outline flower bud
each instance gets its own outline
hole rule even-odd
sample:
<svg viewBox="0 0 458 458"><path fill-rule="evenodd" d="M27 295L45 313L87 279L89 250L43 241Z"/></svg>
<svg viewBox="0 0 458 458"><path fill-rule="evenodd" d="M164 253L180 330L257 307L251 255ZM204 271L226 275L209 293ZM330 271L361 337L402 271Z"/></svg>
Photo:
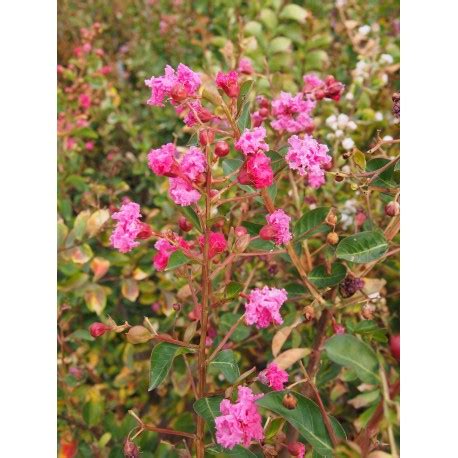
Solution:
<svg viewBox="0 0 458 458"><path fill-rule="evenodd" d="M315 317L315 310L313 306L309 305L306 305L303 310L303 314L305 318L306 321L310 321L314 319Z"/></svg>
<svg viewBox="0 0 458 458"><path fill-rule="evenodd" d="M266 225L262 227L259 233L260 238L264 240L273 240L277 232L273 226L269 224L266 224Z"/></svg>
<svg viewBox="0 0 458 458"><path fill-rule="evenodd" d="M282 400L282 403L284 407L290 410L292 410L296 408L297 404L297 400L295 396L290 393L286 393L288 394L285 394Z"/></svg>
<svg viewBox="0 0 458 458"><path fill-rule="evenodd" d="M103 335L105 332L110 330L111 328L100 322L93 322L89 328L89 333L90 331L91 336L95 338Z"/></svg>
<svg viewBox="0 0 458 458"><path fill-rule="evenodd" d="M297 442L295 442L288 445L288 452L293 456L304 456L305 452L305 448L304 444Z"/></svg>
<svg viewBox="0 0 458 458"><path fill-rule="evenodd" d="M400 213L400 205L395 201L390 201L385 207L385 214L391 217L398 216Z"/></svg>
<svg viewBox="0 0 458 458"><path fill-rule="evenodd" d="M205 173L200 173L197 177L195 181L195 183L199 186L204 186L206 184L207 178Z"/></svg>
<svg viewBox="0 0 458 458"><path fill-rule="evenodd" d="M366 212L358 210L355 216L355 224L358 226L362 226L366 220L367 218Z"/></svg>
<svg viewBox="0 0 458 458"><path fill-rule="evenodd" d="M152 232L153 232L149 224L144 223L140 223L141 225L141 229L139 233L137 234L137 238L140 239L144 240L148 239L152 236Z"/></svg>
<svg viewBox="0 0 458 458"><path fill-rule="evenodd" d="M189 232L193 227L193 224L187 220L184 216L180 216L178 222L178 224L181 230L185 232Z"/></svg>
<svg viewBox="0 0 458 458"><path fill-rule="evenodd" d="M392 335L390 339L390 350L393 357L399 362L400 360L400 335Z"/></svg>
<svg viewBox="0 0 458 458"><path fill-rule="evenodd" d="M123 451L124 455L125 458L139 458L140 454L139 447L138 449L137 445L128 438L126 438L124 445Z"/></svg>
<svg viewBox="0 0 458 458"><path fill-rule="evenodd" d="M199 142L201 146L205 146L214 142L214 132L211 130L203 129L199 131Z"/></svg>
<svg viewBox="0 0 458 458"><path fill-rule="evenodd" d="M132 344L139 344L147 342L151 340L152 336L151 332L146 328L142 326L139 325L131 327L126 335L128 342Z"/></svg>
<svg viewBox="0 0 458 458"><path fill-rule="evenodd" d="M184 101L188 96L187 90L186 89L183 85L178 83L172 89L171 93L171 97L175 102L179 103Z"/></svg>
<svg viewBox="0 0 458 458"><path fill-rule="evenodd" d="M251 238L249 234L245 234L239 237L238 237L235 243L235 250L233 250L237 253L241 253L245 251L249 244L251 240Z"/></svg>
<svg viewBox="0 0 458 458"><path fill-rule="evenodd" d="M334 321L333 323L333 327L334 333L340 335L345 333L345 328L343 325L338 323Z"/></svg>
<svg viewBox="0 0 458 458"><path fill-rule="evenodd" d="M247 230L244 226L237 226L234 231L236 236L239 237L243 236L243 235L247 234L248 231Z"/></svg>
<svg viewBox="0 0 458 458"><path fill-rule="evenodd" d="M219 157L224 157L228 155L230 151L230 148L227 142L221 140L217 142L215 146L215 155Z"/></svg>
<svg viewBox="0 0 458 458"><path fill-rule="evenodd" d="M394 93L392 96L393 105L392 110L393 114L396 118L400 119L400 93Z"/></svg>
<svg viewBox="0 0 458 458"><path fill-rule="evenodd" d="M269 111L268 108L262 107L264 108L260 108L259 113L260 116L264 118L265 118L269 115Z"/></svg>
<svg viewBox="0 0 458 458"><path fill-rule="evenodd" d="M174 303L172 306L173 309L177 312L179 312L181 309L181 304L177 303Z"/></svg>
<svg viewBox="0 0 458 458"><path fill-rule="evenodd" d="M337 222L337 216L333 213L332 209L327 216L325 220L326 224L330 225L331 226L335 226Z"/></svg>
<svg viewBox="0 0 458 458"><path fill-rule="evenodd" d="M335 232L332 232L328 233L326 240L328 244L332 245L336 245L339 241L339 237L337 233Z"/></svg>

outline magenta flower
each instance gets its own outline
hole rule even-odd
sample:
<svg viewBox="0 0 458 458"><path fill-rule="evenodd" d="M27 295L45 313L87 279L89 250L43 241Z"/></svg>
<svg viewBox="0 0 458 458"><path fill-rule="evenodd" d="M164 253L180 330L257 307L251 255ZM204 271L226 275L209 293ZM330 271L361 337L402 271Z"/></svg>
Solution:
<svg viewBox="0 0 458 458"><path fill-rule="evenodd" d="M238 72L233 70L226 73L218 72L215 81L217 86L225 92L229 97L234 98L238 96L240 89L238 83Z"/></svg>
<svg viewBox="0 0 458 458"><path fill-rule="evenodd" d="M273 182L273 171L271 167L271 159L263 153L259 152L250 156L246 162L246 171L249 181L253 184L256 189L261 189L270 186Z"/></svg>
<svg viewBox="0 0 458 458"><path fill-rule="evenodd" d="M287 299L287 294L285 289L270 288L265 286L262 288L257 288L251 291L250 295L248 297L248 301L245 306L245 320L248 325L252 325L255 324L258 329L266 328L271 324L282 324L283 320L279 312L282 305Z"/></svg>
<svg viewBox="0 0 458 458"><path fill-rule="evenodd" d="M250 75L254 73L254 71L251 60L245 57L240 59L238 68L238 72L241 73L245 74Z"/></svg>
<svg viewBox="0 0 458 458"><path fill-rule="evenodd" d="M266 219L268 224L263 227L260 232L260 236L265 240L274 240L277 245L286 244L292 239L292 235L289 229L289 226L291 219L282 209L280 209L266 216Z"/></svg>
<svg viewBox="0 0 458 458"><path fill-rule="evenodd" d="M195 189L185 179L177 177L178 178L169 178L169 194L172 200L177 204L183 206L188 206L198 201L200 197L200 193Z"/></svg>
<svg viewBox="0 0 458 458"><path fill-rule="evenodd" d="M288 150L285 158L290 168L297 171L302 176L308 176L308 182L311 187L316 188L320 187L324 182L324 174L323 167L331 161L331 157L327 154L328 148L326 145L318 143L312 136L306 135L302 138L294 135L287 140L290 146Z"/></svg>
<svg viewBox="0 0 458 458"><path fill-rule="evenodd" d="M263 127L257 127L251 130L245 129L238 140L235 144L236 149L243 152L243 154L247 155L254 154L265 151L266 153L269 149L269 146L264 140L266 136L266 129Z"/></svg>
<svg viewBox="0 0 458 458"><path fill-rule="evenodd" d="M207 165L206 157L199 148L193 146L189 148L188 153L185 153L181 160L181 167L182 173L192 181L194 182L201 173L205 172Z"/></svg>
<svg viewBox="0 0 458 458"><path fill-rule="evenodd" d="M275 391L280 391L284 389L284 385L288 382L288 374L285 370L281 369L278 365L273 362L268 365L266 369L261 372L258 377L259 381L273 389Z"/></svg>
<svg viewBox="0 0 458 458"><path fill-rule="evenodd" d="M210 232L209 237L209 259L213 258L216 255L226 251L227 247L227 242L224 236L221 232ZM203 250L203 248L205 241L204 235L200 235L198 239L199 244Z"/></svg>
<svg viewBox="0 0 458 458"><path fill-rule="evenodd" d="M177 247L173 245L165 239L159 239L154 246L158 251L153 258L153 264L155 268L159 271L163 271L167 266L170 257L173 252L177 250Z"/></svg>
<svg viewBox="0 0 458 458"><path fill-rule="evenodd" d="M174 103L179 103L190 97L196 96L201 83L200 76L185 65L180 63L177 68L176 72L171 66L167 65L164 71L164 76L156 77L152 76L149 80L145 80L145 85L151 89L151 96L147 103L154 106L164 106L164 98L171 98Z"/></svg>
<svg viewBox="0 0 458 458"><path fill-rule="evenodd" d="M304 131L309 132L313 130L314 124L310 114L316 104L313 100L304 99L302 93L299 93L295 96L286 92L281 92L280 96L272 101L272 113L275 118L271 123L273 129L282 132L298 133Z"/></svg>
<svg viewBox="0 0 458 458"><path fill-rule="evenodd" d="M119 212L113 213L112 218L118 222L110 238L111 243L114 248L118 249L122 254L130 251L140 243L135 240L142 228L142 224L140 221L141 216L140 207L137 203L129 202L130 203L123 204Z"/></svg>
<svg viewBox="0 0 458 458"><path fill-rule="evenodd" d="M157 149L152 149L148 154L148 166L156 175L161 176L176 176L177 168L176 160L177 152L175 145L173 143L169 143L164 145Z"/></svg>
<svg viewBox="0 0 458 458"><path fill-rule="evenodd" d="M91 99L90 95L84 93L79 96L79 104L82 108L86 110L87 109L91 106Z"/></svg>
<svg viewBox="0 0 458 458"><path fill-rule="evenodd" d="M261 394L255 395L250 388L241 386L238 389L238 398L237 402L233 404L227 399L222 400L220 406L220 411L222 415L215 418L216 434L216 442L224 448L232 449L236 445L241 444L246 447L249 446L252 440L263 440L264 434L261 421L262 419L258 411L255 401L264 395Z"/></svg>
<svg viewBox="0 0 458 458"><path fill-rule="evenodd" d="M200 121L201 123L205 123L209 121L215 117L207 108L203 107L199 100L193 100L189 102L188 111L184 119L185 124L189 127L192 127ZM176 110L180 114L186 107L177 107Z"/></svg>

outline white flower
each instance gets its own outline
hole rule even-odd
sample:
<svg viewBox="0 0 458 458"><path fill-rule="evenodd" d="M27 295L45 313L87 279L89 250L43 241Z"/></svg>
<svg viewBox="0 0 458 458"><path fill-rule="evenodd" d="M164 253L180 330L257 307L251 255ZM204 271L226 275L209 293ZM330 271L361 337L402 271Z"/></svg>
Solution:
<svg viewBox="0 0 458 458"><path fill-rule="evenodd" d="M375 113L375 120L378 121L382 121L383 119L383 114L379 111Z"/></svg>
<svg viewBox="0 0 458 458"><path fill-rule="evenodd" d="M354 142L352 138L348 137L342 141L342 145L344 149L349 150L353 148L355 143Z"/></svg>
<svg viewBox="0 0 458 458"><path fill-rule="evenodd" d="M326 122L326 125L334 129L334 131L337 126L337 117L334 115L332 115L328 117L325 122Z"/></svg>
<svg viewBox="0 0 458 458"><path fill-rule="evenodd" d="M347 1L348 0L336 0L336 7L342 7L346 5Z"/></svg>
<svg viewBox="0 0 458 458"><path fill-rule="evenodd" d="M326 139L329 140L333 140L335 138L335 134L333 133L329 133L326 135Z"/></svg>
<svg viewBox="0 0 458 458"><path fill-rule="evenodd" d="M343 166L341 170L342 170L343 173L349 174L351 171L351 167L347 164Z"/></svg>
<svg viewBox="0 0 458 458"><path fill-rule="evenodd" d="M392 56L389 54L382 54L380 57L380 62L381 64L385 64L389 65L393 63L394 61L393 56Z"/></svg>
<svg viewBox="0 0 458 458"><path fill-rule="evenodd" d="M358 31L361 35L365 35L364 36L369 34L371 30L371 27L368 25L364 25L360 27L359 27Z"/></svg>
<svg viewBox="0 0 458 458"><path fill-rule="evenodd" d="M384 72L381 76L381 80L385 85L388 81L388 75L385 73Z"/></svg>
<svg viewBox="0 0 458 458"><path fill-rule="evenodd" d="M345 100L352 101L354 98L354 94L352 92L348 92L345 97L347 99Z"/></svg>
<svg viewBox="0 0 458 458"><path fill-rule="evenodd" d="M346 126L349 120L349 117L345 114L339 114L337 118L337 124L340 129L344 129Z"/></svg>
<svg viewBox="0 0 458 458"><path fill-rule="evenodd" d="M392 141L393 139L393 137L389 135L385 135L387 136L384 136L382 140L385 141Z"/></svg>
<svg viewBox="0 0 458 458"><path fill-rule="evenodd" d="M351 130L352 130L352 131L357 129L357 124L353 121L349 121L347 125L347 128Z"/></svg>
<svg viewBox="0 0 458 458"><path fill-rule="evenodd" d="M343 130L339 129L338 128L335 132L335 137L338 138L342 137L344 134Z"/></svg>

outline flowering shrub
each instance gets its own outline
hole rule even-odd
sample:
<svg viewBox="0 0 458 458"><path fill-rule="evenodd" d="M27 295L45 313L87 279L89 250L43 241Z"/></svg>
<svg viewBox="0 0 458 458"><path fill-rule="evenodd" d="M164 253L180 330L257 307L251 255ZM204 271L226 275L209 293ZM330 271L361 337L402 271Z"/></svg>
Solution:
<svg viewBox="0 0 458 458"><path fill-rule="evenodd" d="M122 104L106 105L108 112L83 117L94 134L96 154L106 154L105 145L116 141L116 131L103 131L114 113L134 139L138 158L107 151L114 161L112 172L92 180L91 159L79 140L69 149L67 131L62 130L62 165L70 152L84 171L78 199L64 177L61 184L67 204L60 204L59 236L60 274L59 344L63 407L59 419L66 425L86 425L78 435L62 426L61 450L105 450L130 456L161 456L166 453L201 457L209 455L274 456L285 452L293 456L367 456L387 442L393 455L397 454L398 434L395 406L399 387L399 342L396 330L399 236L399 94L395 95L394 62L376 44L377 27L356 28L346 16L358 13L340 1L313 12L293 3L282 6L267 2L263 8L247 7L242 23L230 25L220 49L224 61L212 55L208 66L191 59L173 64L174 58L149 76L140 71L131 115ZM356 67L336 67L333 76L327 58L299 35L305 24L325 23L328 9L340 20L334 31L352 46ZM94 107L93 101L107 93L92 87L93 66L86 66L96 32L85 32L77 54L88 85L72 85L59 119L72 123ZM184 34L190 29L178 26L188 12L183 2L174 2L175 17L166 14L152 1L151 12L157 14L164 42L173 29ZM138 106L147 107L141 129L127 127ZM293 57L305 63L303 75L288 67ZM153 139L150 132L161 131L163 119L171 127ZM222 8L214 22L227 18L229 10ZM115 80L107 80L103 87L109 94ZM76 315L82 300L89 311ZM73 219L72 206L84 209ZM84 403L81 420L77 411L82 398ZM273 57L266 68L263 53ZM268 34L268 45L258 26ZM79 323L70 334L72 320Z"/></svg>

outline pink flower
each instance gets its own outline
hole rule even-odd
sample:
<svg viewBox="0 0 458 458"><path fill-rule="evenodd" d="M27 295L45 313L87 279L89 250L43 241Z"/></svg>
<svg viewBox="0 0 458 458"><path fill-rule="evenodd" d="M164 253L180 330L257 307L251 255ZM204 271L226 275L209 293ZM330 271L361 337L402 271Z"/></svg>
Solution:
<svg viewBox="0 0 458 458"><path fill-rule="evenodd" d="M221 416L215 418L216 434L216 442L224 448L232 449L235 445L242 444L246 447L249 446L252 440L263 440L264 436L261 420L261 416L258 411L255 401L264 395L261 394L255 395L250 388L241 386L238 389L238 398L237 402L233 404L227 399L221 401L220 408Z"/></svg>
<svg viewBox="0 0 458 458"><path fill-rule="evenodd" d="M209 237L209 259L213 258L216 255L226 251L227 247L227 243L223 233L217 232L210 232ZM205 241L204 235L200 235L198 239L199 244L203 250L203 248Z"/></svg>
<svg viewBox="0 0 458 458"><path fill-rule="evenodd" d="M285 289L270 288L265 285L262 289L258 288L252 290L248 298L249 299L245 306L246 311L245 316L245 320L248 325L255 324L258 329L266 328L271 324L282 324L283 320L279 312L282 305L287 299L287 294Z"/></svg>
<svg viewBox="0 0 458 458"><path fill-rule="evenodd" d="M285 132L296 133L304 131L310 131L314 129L314 124L310 114L316 104L313 100L306 99L304 100L302 92L294 96L286 92L281 92L280 96L272 101L272 113L275 118L275 120L271 122L272 128L280 132Z"/></svg>
<svg viewBox="0 0 458 458"><path fill-rule="evenodd" d="M331 157L327 154L328 148L326 145L318 143L312 136L306 135L302 138L294 135L287 140L290 146L288 150L285 158L290 168L297 171L302 176L308 176L308 182L311 187L316 188L320 187L324 182L324 174L323 167L331 161Z"/></svg>
<svg viewBox="0 0 458 458"><path fill-rule="evenodd" d="M169 178L169 194L172 200L177 204L183 206L188 206L198 201L200 197L200 193L192 187L192 185L182 178L176 177L178 178Z"/></svg>
<svg viewBox="0 0 458 458"><path fill-rule="evenodd" d="M190 107L184 119L185 124L189 127L192 127L200 121L201 123L205 123L209 121L215 117L209 110L202 106L200 100L194 100L188 103ZM181 113L185 108L180 106L176 108L177 113Z"/></svg>
<svg viewBox="0 0 458 458"><path fill-rule="evenodd" d="M297 442L295 442L288 445L288 450L289 452L292 456L300 458L304 458L306 449L304 444Z"/></svg>
<svg viewBox="0 0 458 458"><path fill-rule="evenodd" d="M270 186L273 182L273 171L271 167L271 159L261 152L252 155L247 159L246 164L246 172L249 179L256 189L264 188Z"/></svg>
<svg viewBox="0 0 458 458"><path fill-rule="evenodd" d="M106 75L110 73L112 71L112 67L110 65L106 65L102 67L101 66L100 70L99 70L102 75Z"/></svg>
<svg viewBox="0 0 458 458"><path fill-rule="evenodd" d="M160 148L151 150L148 155L148 165L151 170L157 175L162 176L175 176L178 168L175 159L177 153L175 145L173 143L169 143L161 146Z"/></svg>
<svg viewBox="0 0 458 458"><path fill-rule="evenodd" d="M123 204L119 212L113 213L112 219L117 220L117 224L110 238L111 243L114 248L118 249L122 254L130 251L140 243L135 240L142 228L142 224L140 221L141 216L140 207L137 203L129 202L130 203Z"/></svg>
<svg viewBox="0 0 458 458"><path fill-rule="evenodd" d="M265 117L261 115L260 111L259 110L254 112L250 115L252 124L255 127L259 127L263 123L266 118Z"/></svg>
<svg viewBox="0 0 458 458"><path fill-rule="evenodd" d="M84 109L88 109L91 105L91 99L89 95L87 94L81 94L79 97L79 105Z"/></svg>
<svg viewBox="0 0 458 458"><path fill-rule="evenodd" d="M162 271L166 269L169 259L172 253L177 250L177 247L173 245L165 239L159 239L154 246L158 251L153 258L153 262L154 266L158 271Z"/></svg>
<svg viewBox="0 0 458 458"><path fill-rule="evenodd" d="M68 137L65 144L67 150L73 150L76 145L76 140L72 137Z"/></svg>
<svg viewBox="0 0 458 458"><path fill-rule="evenodd" d="M94 143L93 141L89 141L85 143L85 146L88 151L92 151L94 148Z"/></svg>
<svg viewBox="0 0 458 458"><path fill-rule="evenodd" d="M261 382L276 391L284 390L284 384L286 384L288 380L288 374L285 370L281 369L278 365L272 362L268 365L266 369L261 372L258 377Z"/></svg>
<svg viewBox="0 0 458 458"><path fill-rule="evenodd" d="M289 229L289 226L291 219L282 209L280 209L266 216L268 224L263 227L260 232L261 238L265 240L274 240L277 245L286 244L292 239L292 235Z"/></svg>
<svg viewBox="0 0 458 458"><path fill-rule="evenodd" d="M248 155L263 151L267 152L269 150L269 146L264 140L266 136L266 129L263 127L258 127L251 130L245 129L238 140L235 144L236 149L243 152L243 154Z"/></svg>
<svg viewBox="0 0 458 458"><path fill-rule="evenodd" d="M181 158L181 169L184 175L190 179L191 181L195 181L198 176L206 170L207 164L206 157L198 147L192 146L185 155Z"/></svg>
<svg viewBox="0 0 458 458"><path fill-rule="evenodd" d="M303 76L304 85L303 90L304 93L308 93L322 86L324 83L320 78L313 74L308 74Z"/></svg>
<svg viewBox="0 0 458 458"><path fill-rule="evenodd" d="M216 78L216 85L226 93L229 97L234 98L238 96L240 89L238 83L238 74L235 70L227 72L229 73L218 72Z"/></svg>
<svg viewBox="0 0 458 458"><path fill-rule="evenodd" d="M238 72L241 73L249 75L254 73L254 71L251 60L245 57L240 59L238 68Z"/></svg>
<svg viewBox="0 0 458 458"><path fill-rule="evenodd" d="M152 76L149 80L145 80L145 85L152 89L151 96L147 103L154 106L164 106L163 102L165 97L171 97L175 103L181 102L187 98L195 96L201 84L200 76L185 65L180 63L177 68L176 72L171 66L167 65L164 71L164 76L156 77Z"/></svg>

